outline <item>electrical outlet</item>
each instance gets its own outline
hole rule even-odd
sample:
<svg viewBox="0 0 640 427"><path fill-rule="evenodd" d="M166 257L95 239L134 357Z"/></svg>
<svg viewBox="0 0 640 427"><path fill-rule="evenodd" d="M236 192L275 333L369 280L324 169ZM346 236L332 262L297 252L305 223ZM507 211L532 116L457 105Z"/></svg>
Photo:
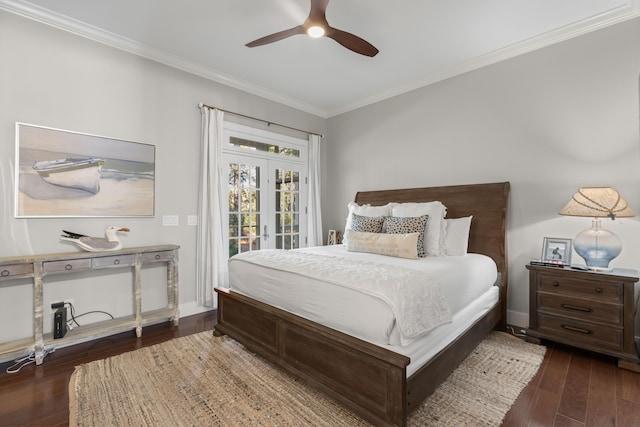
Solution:
<svg viewBox="0 0 640 427"><path fill-rule="evenodd" d="M71 319L71 308L69 304L74 304L74 303L73 299L69 298L67 299L62 300L64 301L53 301L46 307L49 307L49 317L50 317L54 314L57 309L62 307L66 307L67 313L67 319Z"/></svg>

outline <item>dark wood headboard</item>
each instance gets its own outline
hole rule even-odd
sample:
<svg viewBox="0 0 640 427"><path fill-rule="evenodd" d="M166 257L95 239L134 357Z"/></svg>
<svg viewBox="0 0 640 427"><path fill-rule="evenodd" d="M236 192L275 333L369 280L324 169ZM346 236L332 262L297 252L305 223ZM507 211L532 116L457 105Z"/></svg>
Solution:
<svg viewBox="0 0 640 427"><path fill-rule="evenodd" d="M393 202L414 202L441 201L447 208L447 218L454 218L473 215L469 240L469 252L485 254L494 260L501 275L501 296L506 302L506 293L508 270L508 265L506 239L506 225L509 191L511 186L509 182L462 185L358 192L355 197L355 202L359 204L368 204L378 206Z"/></svg>

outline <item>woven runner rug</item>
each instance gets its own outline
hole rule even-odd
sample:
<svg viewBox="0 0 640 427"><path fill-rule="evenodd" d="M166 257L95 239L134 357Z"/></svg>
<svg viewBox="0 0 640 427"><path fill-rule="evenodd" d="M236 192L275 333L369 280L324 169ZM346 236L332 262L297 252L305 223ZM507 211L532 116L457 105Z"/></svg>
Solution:
<svg viewBox="0 0 640 427"><path fill-rule="evenodd" d="M367 423L329 398L247 350L242 345L227 337L214 338L211 331L180 338L76 367L69 384L70 426L361 426ZM409 415L408 426L498 426L522 390L537 372L545 353L545 347L527 343L505 333L491 332L436 391L416 410Z"/></svg>

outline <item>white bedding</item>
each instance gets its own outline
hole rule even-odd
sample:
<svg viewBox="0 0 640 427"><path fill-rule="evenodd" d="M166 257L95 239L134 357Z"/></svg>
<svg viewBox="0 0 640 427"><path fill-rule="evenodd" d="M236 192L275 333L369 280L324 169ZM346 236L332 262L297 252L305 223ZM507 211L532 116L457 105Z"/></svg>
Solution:
<svg viewBox="0 0 640 427"><path fill-rule="evenodd" d="M456 337L457 337L467 330L472 324L490 310L499 301L499 290L498 286L492 286L491 288L453 316L452 322L441 326L426 335L415 340L409 346L397 346L389 345L381 346L390 350L407 356L411 359L410 363L407 367L406 376L408 378L424 364L441 351Z"/></svg>
<svg viewBox="0 0 640 427"><path fill-rule="evenodd" d="M290 272L309 279L324 281L328 284L342 287L380 299L391 307L402 342L407 342L430 331L436 327L451 321L451 311L438 285L422 271L390 264L359 260L322 253L314 253L298 250L261 250L242 253L233 257L233 262L260 266L282 272Z"/></svg>
<svg viewBox="0 0 640 427"><path fill-rule="evenodd" d="M496 281L497 273L495 263L487 256L476 254L434 257L412 260L365 253L347 252L343 245L335 245L301 249L296 251L344 257L365 262L381 263L399 267L427 272L428 280L437 284L450 308L454 324L447 324L437 327L434 331L414 337L401 336L393 308L380 297L364 294L356 289L342 286L294 272L277 270L231 258L229 262L230 288L235 291L316 322L376 344L393 346L394 351L411 353L422 348L418 345L414 351L412 343L445 329L455 330L459 326L461 317L465 319L477 315L476 310L469 310L467 306L479 299L497 300L497 288L493 286ZM488 304L475 304L483 307Z"/></svg>

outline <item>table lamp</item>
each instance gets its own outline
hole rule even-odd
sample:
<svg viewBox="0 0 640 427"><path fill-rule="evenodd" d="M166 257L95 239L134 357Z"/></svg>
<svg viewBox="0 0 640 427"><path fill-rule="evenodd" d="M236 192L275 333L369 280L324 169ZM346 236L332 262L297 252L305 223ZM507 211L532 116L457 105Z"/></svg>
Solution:
<svg viewBox="0 0 640 427"><path fill-rule="evenodd" d="M617 217L631 217L635 216L634 212L629 208L627 203L616 190L610 187L583 187L578 190L566 206L560 211L561 215L588 217L592 217L592 227L578 234L573 241L574 250L585 260L587 266L590 270L603 271L612 271L609 267L610 261L619 255L622 249L621 239L613 233L601 227L601 217L608 217L613 220Z"/></svg>

